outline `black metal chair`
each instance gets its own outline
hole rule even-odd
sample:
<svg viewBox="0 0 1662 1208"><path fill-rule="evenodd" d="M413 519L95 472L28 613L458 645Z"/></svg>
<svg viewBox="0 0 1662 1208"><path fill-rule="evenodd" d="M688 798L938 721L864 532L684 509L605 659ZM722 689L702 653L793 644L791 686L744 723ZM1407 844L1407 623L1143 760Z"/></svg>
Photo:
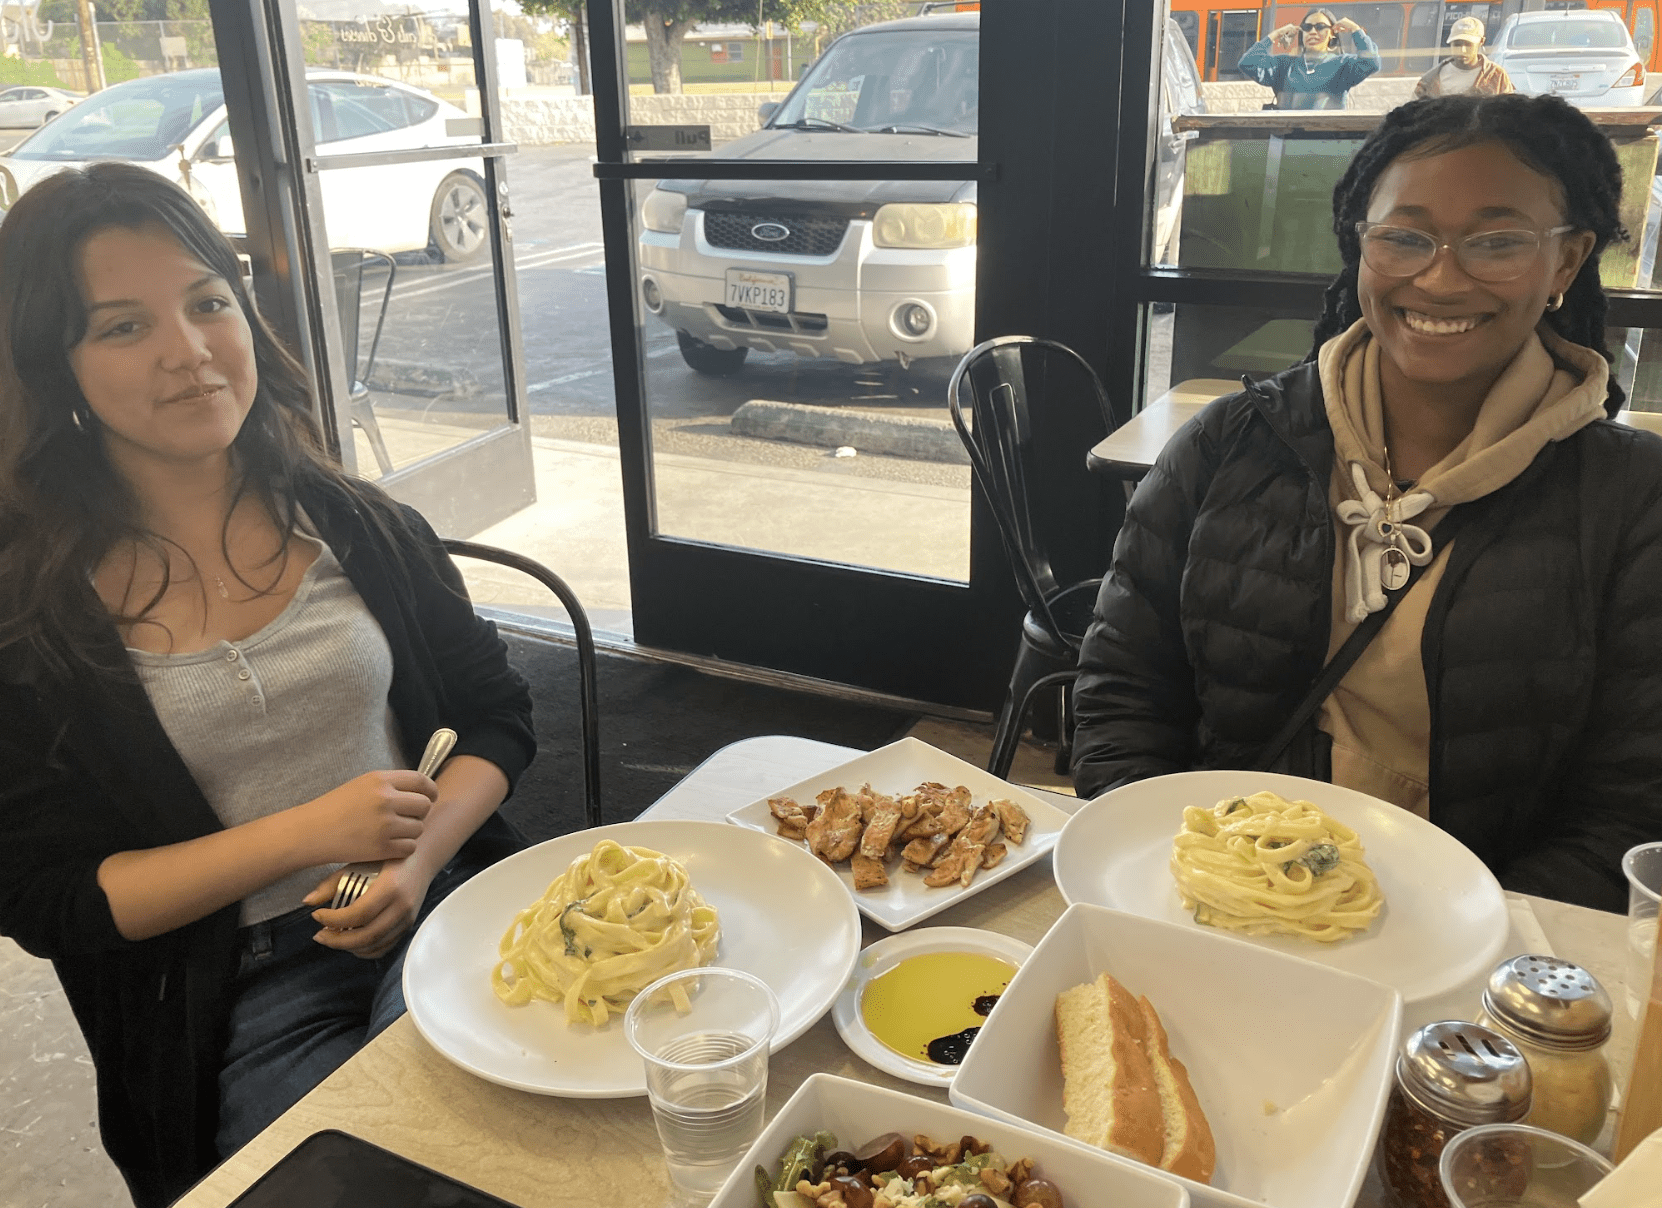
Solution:
<svg viewBox="0 0 1662 1208"><path fill-rule="evenodd" d="M564 580L539 562L520 554L493 546L460 539L445 538L443 544L452 557L467 557L490 562L519 571L537 580L557 597L568 615L575 633L579 667L579 694L583 752L583 771L585 814L588 826L592 828L603 824L600 782L599 711L598 702L596 652L591 626L578 597Z"/></svg>
<svg viewBox="0 0 1662 1208"><path fill-rule="evenodd" d="M1028 476L1033 414L1058 369L1092 388L1107 428L1113 425L1112 409L1101 380L1081 356L1060 342L1020 335L999 337L976 346L961 359L948 384L948 407L969 456L973 474L994 516L1027 613L1023 619L1017 659L998 718L988 770L999 777L1007 776L1033 700L1047 689L1060 688L1058 772L1066 772L1071 755L1071 687L1076 675L1080 646L1101 581L1100 577L1066 585L1057 584L1045 546L1035 530L1030 506ZM970 394L969 419L965 415L960 394L967 384Z"/></svg>
<svg viewBox="0 0 1662 1208"><path fill-rule="evenodd" d="M373 249L333 249L331 253L332 272L343 339L344 359L350 373L349 414L351 421L364 432L383 477L393 472L393 464L378 425L367 383L372 376L396 274L396 262L390 254ZM361 339L360 328L365 268L372 262L385 263L386 279L365 361L360 373L359 364Z"/></svg>

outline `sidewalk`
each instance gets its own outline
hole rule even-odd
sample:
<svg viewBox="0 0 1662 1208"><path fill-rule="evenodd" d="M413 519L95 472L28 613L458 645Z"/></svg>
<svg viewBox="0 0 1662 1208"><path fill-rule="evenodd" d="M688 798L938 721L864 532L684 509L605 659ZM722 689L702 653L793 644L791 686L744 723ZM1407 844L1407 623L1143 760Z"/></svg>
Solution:
<svg viewBox="0 0 1662 1208"><path fill-rule="evenodd" d="M969 490L661 452L654 457L657 531L668 536L947 579L966 580L969 567ZM629 634L630 593L618 448L535 436L532 443L537 502L471 538L520 552L552 568L576 590L597 629ZM550 606L547 591L507 568L475 564L463 566L476 602L543 612ZM469 430L384 416L379 421L396 466L479 434ZM360 465L374 465L360 432Z"/></svg>

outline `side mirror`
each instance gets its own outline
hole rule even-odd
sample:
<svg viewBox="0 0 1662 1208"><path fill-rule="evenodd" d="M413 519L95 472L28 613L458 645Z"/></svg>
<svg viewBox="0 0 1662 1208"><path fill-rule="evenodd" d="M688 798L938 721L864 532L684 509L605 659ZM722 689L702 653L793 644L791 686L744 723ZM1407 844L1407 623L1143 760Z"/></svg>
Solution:
<svg viewBox="0 0 1662 1208"><path fill-rule="evenodd" d="M235 155L234 145L231 136L227 134L203 144L198 154L199 159L210 161L226 161L234 159Z"/></svg>
<svg viewBox="0 0 1662 1208"><path fill-rule="evenodd" d="M762 102L758 107L758 118L765 125L774 115L780 107L781 103L776 101Z"/></svg>

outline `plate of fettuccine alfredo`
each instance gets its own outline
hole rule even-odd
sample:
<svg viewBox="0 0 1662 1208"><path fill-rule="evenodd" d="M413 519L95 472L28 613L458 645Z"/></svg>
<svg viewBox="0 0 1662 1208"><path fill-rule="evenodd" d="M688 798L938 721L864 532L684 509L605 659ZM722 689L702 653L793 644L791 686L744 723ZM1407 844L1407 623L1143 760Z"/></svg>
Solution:
<svg viewBox="0 0 1662 1208"><path fill-rule="evenodd" d="M1208 770L1150 778L1114 789L1079 809L1064 829L1055 848L1055 877L1064 898L1213 930L1394 986L1409 1004L1443 994L1493 967L1507 941L1510 923L1502 889L1482 860L1449 834L1409 811L1353 790L1299 777L1246 771Z"/></svg>
<svg viewBox="0 0 1662 1208"><path fill-rule="evenodd" d="M775 1051L799 1037L829 1009L853 970L861 939L860 919L845 888L830 868L800 848L716 822L666 820L625 823L565 835L516 854L473 876L435 909L410 943L402 982L411 1020L438 1053L483 1079L534 1093L583 1098L627 1097L645 1094L643 1065L623 1036L622 1009L639 988L676 968L707 964L742 969L769 984L780 1002L781 1020L772 1045Z"/></svg>

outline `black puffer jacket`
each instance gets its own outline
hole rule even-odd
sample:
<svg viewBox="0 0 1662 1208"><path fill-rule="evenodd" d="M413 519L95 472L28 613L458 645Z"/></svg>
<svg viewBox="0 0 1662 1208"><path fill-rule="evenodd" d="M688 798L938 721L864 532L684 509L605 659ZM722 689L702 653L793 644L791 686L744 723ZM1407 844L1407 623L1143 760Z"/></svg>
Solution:
<svg viewBox="0 0 1662 1208"><path fill-rule="evenodd" d="M1662 837L1662 438L1601 420L1546 448L1513 483L1457 510L1468 512L1429 610L1421 644L1431 720L1430 817L1484 859L1506 888L1619 912L1627 907L1619 857L1634 844ZM1082 797L1146 777L1190 769L1249 767L1312 684L1328 651L1335 532L1327 495L1334 450L1316 367L1311 363L1211 404L1170 442L1130 504L1083 648L1076 695L1075 782Z"/></svg>

